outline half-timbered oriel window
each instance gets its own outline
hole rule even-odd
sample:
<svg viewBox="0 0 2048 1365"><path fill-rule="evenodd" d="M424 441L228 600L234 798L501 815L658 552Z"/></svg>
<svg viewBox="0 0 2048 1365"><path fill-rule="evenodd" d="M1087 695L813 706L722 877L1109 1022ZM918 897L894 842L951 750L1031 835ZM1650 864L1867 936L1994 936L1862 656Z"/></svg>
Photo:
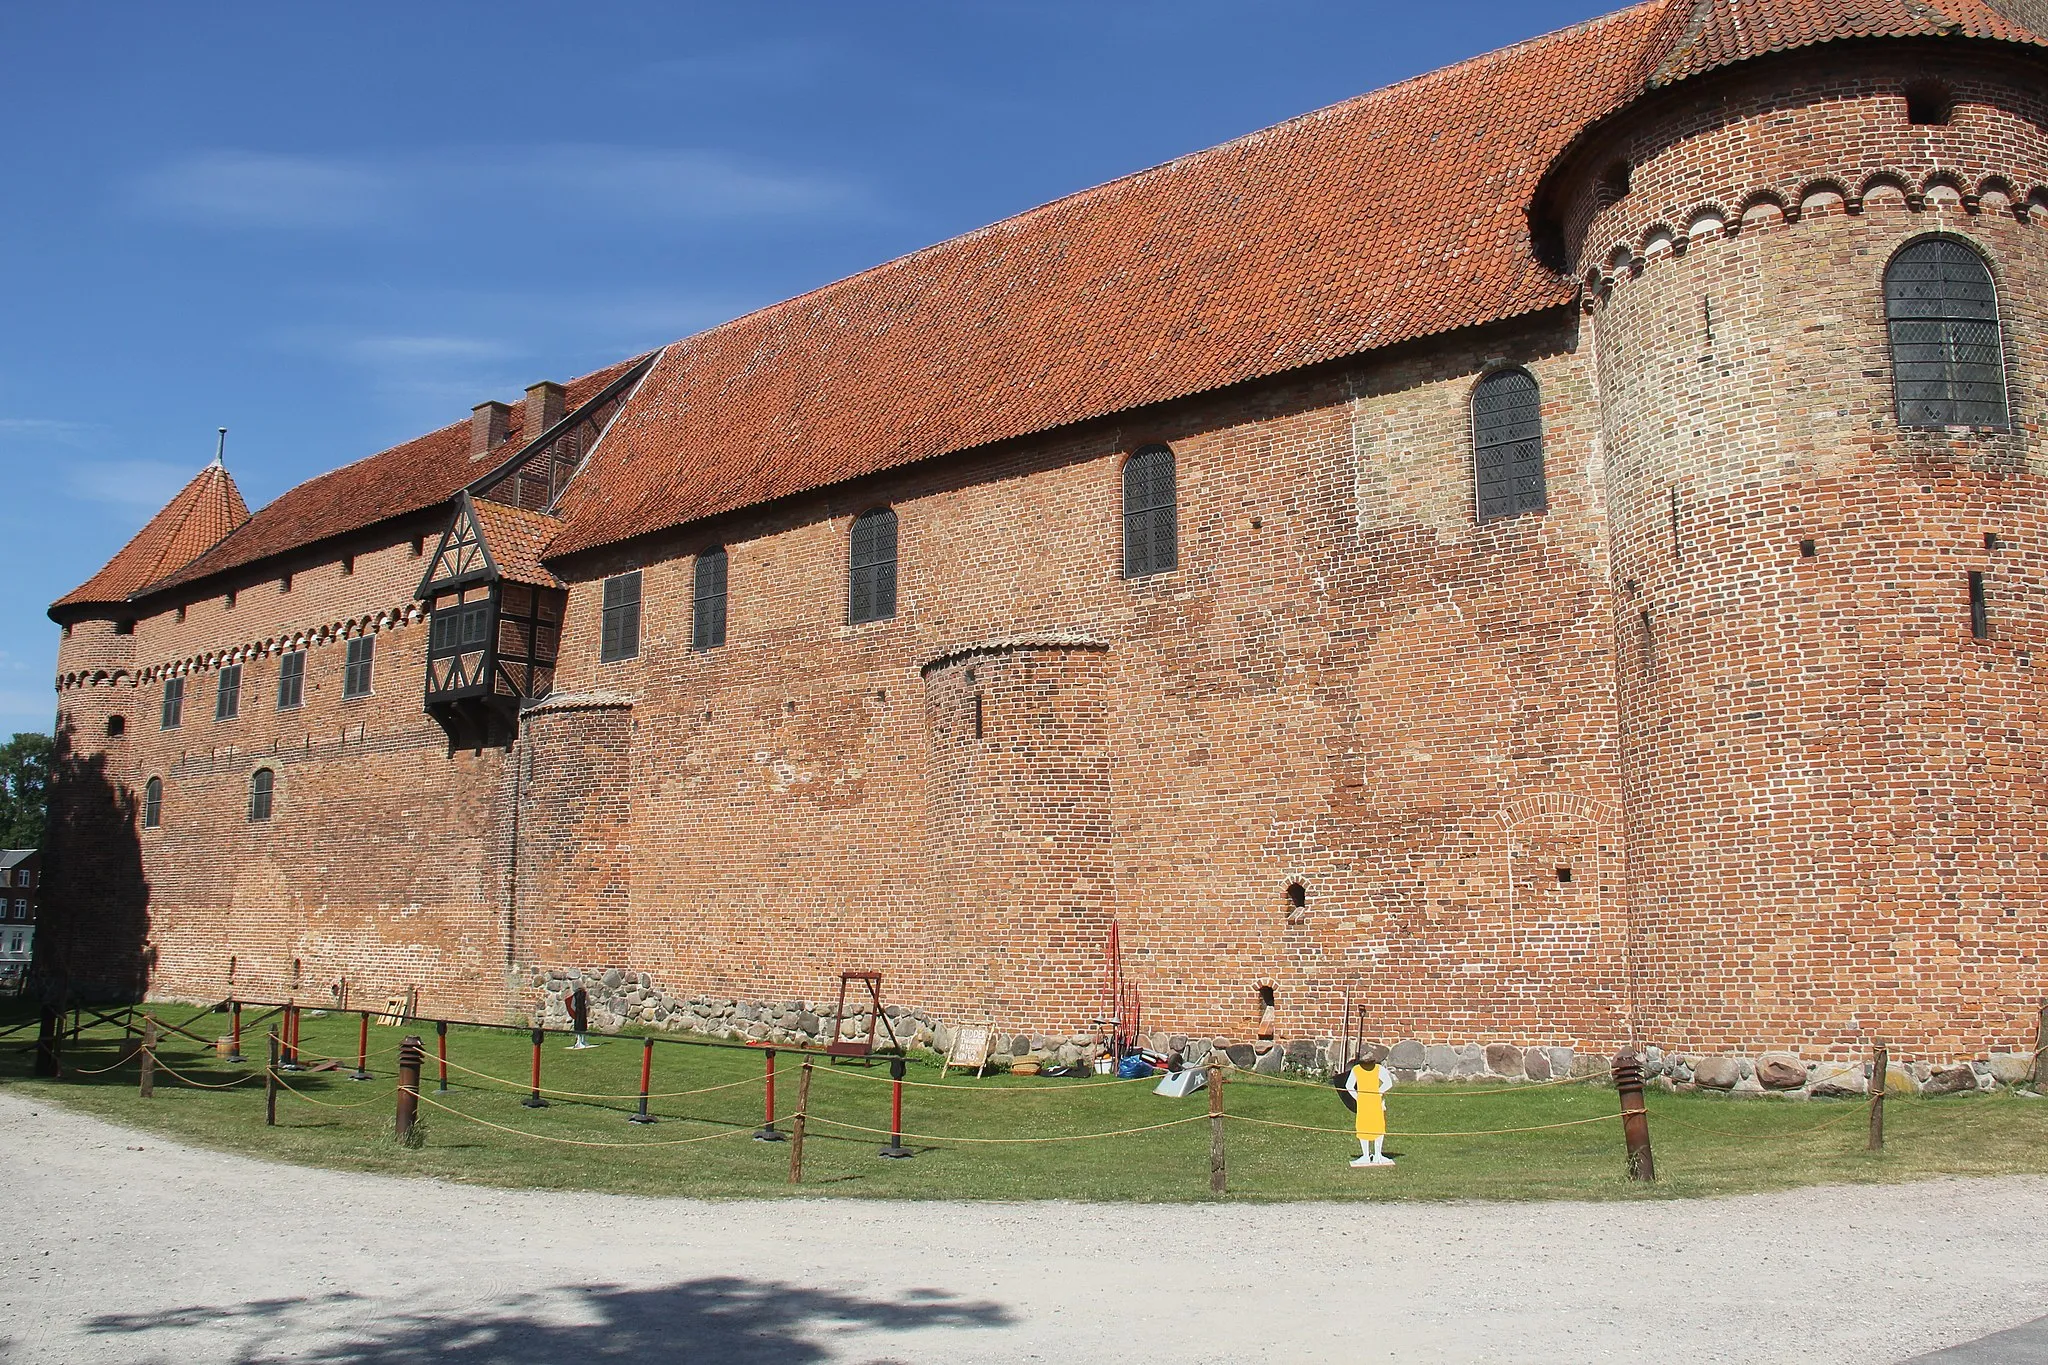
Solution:
<svg viewBox="0 0 2048 1365"><path fill-rule="evenodd" d="M601 660L605 663L635 658L639 652L642 576L638 570L630 573L607 578L603 584L601 635Z"/></svg>
<svg viewBox="0 0 2048 1365"><path fill-rule="evenodd" d="M273 808L275 773L271 768L259 768L251 776L249 787L248 816L249 821L267 821L272 817Z"/></svg>
<svg viewBox="0 0 2048 1365"><path fill-rule="evenodd" d="M163 788L161 777L152 777L146 782L143 806L143 827L148 828L157 828L161 823Z"/></svg>
<svg viewBox="0 0 2048 1365"><path fill-rule="evenodd" d="M302 649L285 654L281 659L277 695L277 706L280 711L297 708L302 704L306 657Z"/></svg>
<svg viewBox="0 0 2048 1365"><path fill-rule="evenodd" d="M697 558L694 575L692 643L694 648L702 650L723 646L726 636L728 555L722 547L703 551Z"/></svg>
<svg viewBox="0 0 2048 1365"><path fill-rule="evenodd" d="M2009 425L1996 287L1984 259L1972 247L1951 238L1928 238L1907 245L1894 256L1885 273L1885 296L1898 421L1905 426L1938 427L1952 425L2000 427Z"/></svg>
<svg viewBox="0 0 2048 1365"><path fill-rule="evenodd" d="M242 670L241 665L229 665L220 669L218 676L215 719L219 721L233 719L238 715Z"/></svg>
<svg viewBox="0 0 2048 1365"><path fill-rule="evenodd" d="M1124 578L1133 579L1169 571L1177 567L1177 477L1174 452L1162 444L1141 448L1126 461L1123 471Z"/></svg>
<svg viewBox="0 0 2048 1365"><path fill-rule="evenodd" d="M896 613L898 527L897 516L892 509L880 508L863 513L853 523L850 539L849 622L856 623L893 618Z"/></svg>
<svg viewBox="0 0 2048 1365"><path fill-rule="evenodd" d="M1541 397L1536 378L1524 368L1500 370L1483 378L1472 392L1472 415L1477 516L1481 523L1547 509L1547 495L1542 444Z"/></svg>
<svg viewBox="0 0 2048 1365"><path fill-rule="evenodd" d="M162 700L161 728L167 730L178 728L181 724L185 681L184 677L172 677L165 681Z"/></svg>
<svg viewBox="0 0 2048 1365"><path fill-rule="evenodd" d="M451 748L505 747L516 737L521 704L550 695L559 649L565 592L558 579L537 560L537 550L560 526L547 516L464 494L458 498L452 521L416 594L430 609L424 707L448 735Z"/></svg>
<svg viewBox="0 0 2048 1365"><path fill-rule="evenodd" d="M347 644L342 695L345 700L367 696L371 693L375 638L366 635L352 638Z"/></svg>

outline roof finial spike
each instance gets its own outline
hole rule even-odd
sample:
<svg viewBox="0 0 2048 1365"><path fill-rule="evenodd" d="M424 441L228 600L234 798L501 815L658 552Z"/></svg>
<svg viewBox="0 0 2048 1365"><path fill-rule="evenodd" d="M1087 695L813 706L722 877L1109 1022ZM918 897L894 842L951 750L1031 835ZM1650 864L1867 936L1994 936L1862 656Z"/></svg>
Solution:
<svg viewBox="0 0 2048 1365"><path fill-rule="evenodd" d="M218 431L218 439L216 453L209 467L224 469L224 456L225 438L228 429L222 426Z"/></svg>

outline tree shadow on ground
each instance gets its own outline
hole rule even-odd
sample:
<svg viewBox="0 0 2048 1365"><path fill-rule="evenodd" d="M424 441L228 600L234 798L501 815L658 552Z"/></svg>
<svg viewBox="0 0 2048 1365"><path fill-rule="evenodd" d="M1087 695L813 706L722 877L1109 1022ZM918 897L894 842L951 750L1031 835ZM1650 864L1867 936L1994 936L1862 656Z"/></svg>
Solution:
<svg viewBox="0 0 2048 1365"><path fill-rule="evenodd" d="M91 1335L129 1337L136 1348L180 1360L213 1358L195 1336L233 1345L228 1360L255 1362L285 1358L328 1365L514 1365L588 1365L610 1361L717 1362L721 1365L800 1365L837 1358L887 1361L886 1346L860 1339L870 1332L895 1333L942 1328L999 1329L1015 1319L1000 1303L962 1300L939 1289L912 1290L893 1300L880 1300L794 1283L719 1275L644 1289L607 1285L568 1286L459 1307L401 1309L355 1294L259 1300L227 1307L196 1306L148 1313L102 1315L85 1324Z"/></svg>

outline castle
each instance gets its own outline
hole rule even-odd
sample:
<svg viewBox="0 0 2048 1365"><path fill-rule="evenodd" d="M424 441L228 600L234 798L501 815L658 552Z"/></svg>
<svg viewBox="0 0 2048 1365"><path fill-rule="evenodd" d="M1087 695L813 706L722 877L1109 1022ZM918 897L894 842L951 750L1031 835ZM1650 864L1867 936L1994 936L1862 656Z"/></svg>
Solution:
<svg viewBox="0 0 2048 1365"><path fill-rule="evenodd" d="M1856 1054L1879 1035L1910 1056L2029 1049L2044 984L2048 582L2048 2L2021 0L1652 0L1094 188L449 426L296 487L251 516L225 469L209 466L90 582L58 601L60 746L37 973L70 992L374 1000L417 989L421 1009L495 1019L535 1010L548 972L621 970L669 997L818 999L845 967L883 970L893 1002L1064 1035L1100 1016L1111 925L1150 1026L1228 1037L1329 1033L1348 993L1384 1037Z"/></svg>

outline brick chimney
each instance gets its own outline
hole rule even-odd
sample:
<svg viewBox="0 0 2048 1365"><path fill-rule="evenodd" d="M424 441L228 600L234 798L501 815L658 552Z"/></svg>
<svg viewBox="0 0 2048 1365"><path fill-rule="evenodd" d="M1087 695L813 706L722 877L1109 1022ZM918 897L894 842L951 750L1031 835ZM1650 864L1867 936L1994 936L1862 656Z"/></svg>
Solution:
<svg viewBox="0 0 2048 1365"><path fill-rule="evenodd" d="M542 381L526 388L524 424L522 431L522 440L528 442L536 440L548 429L563 418L566 412L565 392L561 384L550 381Z"/></svg>
<svg viewBox="0 0 2048 1365"><path fill-rule="evenodd" d="M505 441L509 431L511 410L507 404L494 400L476 405L472 412L470 450L473 458L487 454Z"/></svg>

